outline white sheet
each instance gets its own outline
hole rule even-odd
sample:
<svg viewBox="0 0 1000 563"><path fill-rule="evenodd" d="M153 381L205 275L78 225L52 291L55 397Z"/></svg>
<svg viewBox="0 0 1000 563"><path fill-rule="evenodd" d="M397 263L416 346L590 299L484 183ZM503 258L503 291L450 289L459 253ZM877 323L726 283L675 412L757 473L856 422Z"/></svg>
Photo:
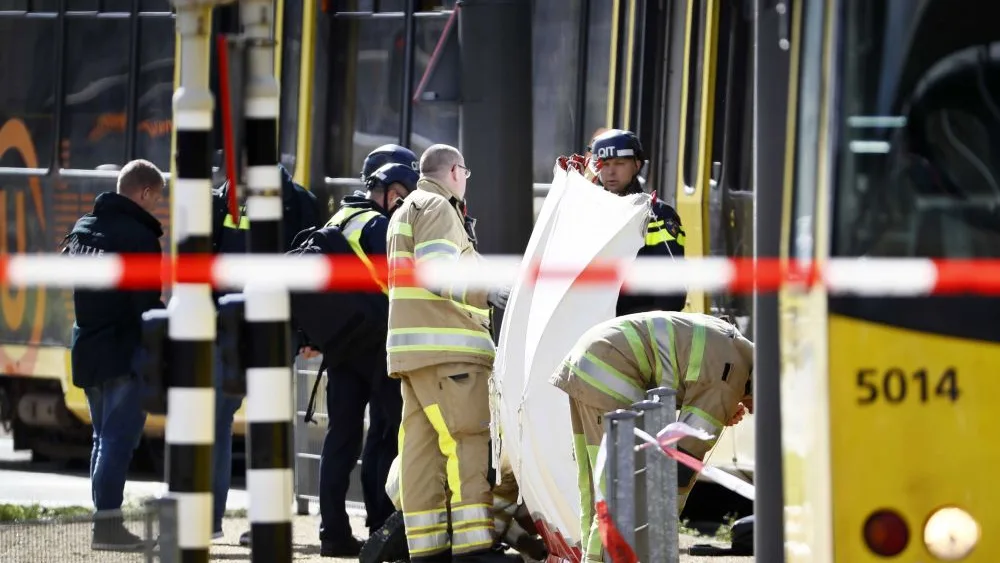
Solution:
<svg viewBox="0 0 1000 563"><path fill-rule="evenodd" d="M529 265L568 267L577 273L595 259L634 258L643 244L651 198L645 194L622 197L605 192L577 174L557 168L552 186L534 228L520 269L519 282L515 283L504 315L494 373L494 389L499 389L499 417L503 430L502 447L509 457L525 503L534 516L572 545L580 542L580 506L568 403L564 393L547 382L580 336L593 325L613 317L621 283L600 287L582 287L570 279L541 280L535 285L522 283Z"/></svg>

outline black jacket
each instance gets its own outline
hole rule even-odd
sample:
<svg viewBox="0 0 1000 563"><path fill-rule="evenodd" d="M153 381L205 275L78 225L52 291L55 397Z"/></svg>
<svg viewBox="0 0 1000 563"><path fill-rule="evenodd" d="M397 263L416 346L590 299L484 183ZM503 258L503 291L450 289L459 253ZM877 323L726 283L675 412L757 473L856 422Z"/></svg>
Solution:
<svg viewBox="0 0 1000 563"><path fill-rule="evenodd" d="M142 313L153 308L163 308L159 289L134 291L76 289L74 293L75 316L71 345L72 376L74 385L83 388L99 385L106 381L131 373L131 360L140 342ZM157 219L131 200L114 192L104 192L96 198L93 211L81 217L65 240L64 254L98 255L114 253L162 253L159 239L164 233Z"/></svg>
<svg viewBox="0 0 1000 563"><path fill-rule="evenodd" d="M652 205L652 220L648 226L646 244L637 252L637 257L673 257L679 260L684 258L684 246L677 240L683 232L680 218L674 208L660 200L655 200ZM669 311L681 311L686 305L686 292L667 294L620 294L616 309L616 316L656 310ZM641 190L638 181L634 181L627 193L637 193ZM660 240L657 236L659 230L665 231L671 240Z"/></svg>

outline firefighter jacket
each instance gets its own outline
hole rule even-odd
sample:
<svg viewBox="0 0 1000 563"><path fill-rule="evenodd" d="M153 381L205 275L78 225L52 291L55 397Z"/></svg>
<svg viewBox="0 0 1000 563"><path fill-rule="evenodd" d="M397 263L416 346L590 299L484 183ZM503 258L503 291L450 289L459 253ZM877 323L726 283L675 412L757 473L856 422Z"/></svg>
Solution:
<svg viewBox="0 0 1000 563"><path fill-rule="evenodd" d="M384 293L388 294L387 280L378 271L371 257L386 257L388 220L385 211L361 192L356 192L342 199L340 209L326 222L325 227L338 227L350 245L354 253L366 266Z"/></svg>
<svg viewBox="0 0 1000 563"><path fill-rule="evenodd" d="M681 415L679 420L717 435L743 398L752 395L753 344L732 325L721 319L698 313L653 311L619 317L597 325L584 334L564 360L560 370L549 379L551 383L582 403L608 412L644 400L647 390L662 386L674 388Z"/></svg>
<svg viewBox="0 0 1000 563"><path fill-rule="evenodd" d="M389 265L389 330L387 345L389 374L408 372L428 366L449 363L466 363L492 368L495 352L494 344L490 333L487 291L467 290L458 284L432 290L406 284L402 278L397 282L394 272L400 267L436 260L454 260L467 257L479 257L466 230L460 201L446 188L428 178L420 178L415 191L410 194L389 220L388 241Z"/></svg>

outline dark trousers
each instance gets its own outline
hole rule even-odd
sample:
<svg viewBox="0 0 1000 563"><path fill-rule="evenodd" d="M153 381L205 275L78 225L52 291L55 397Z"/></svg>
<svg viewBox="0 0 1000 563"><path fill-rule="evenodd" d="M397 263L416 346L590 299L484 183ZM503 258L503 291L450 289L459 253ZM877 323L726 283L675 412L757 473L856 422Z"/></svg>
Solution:
<svg viewBox="0 0 1000 563"><path fill-rule="evenodd" d="M366 525L371 532L380 527L395 509L385 492L385 485L391 464L397 453L397 438L402 409L400 382L386 376L384 353L360 354L327 371L327 410L329 421L320 459L320 541L339 542L352 534L345 504L351 474L360 456L362 461L361 475L362 491L367 513ZM369 426L367 439L363 439L365 405L369 405Z"/></svg>

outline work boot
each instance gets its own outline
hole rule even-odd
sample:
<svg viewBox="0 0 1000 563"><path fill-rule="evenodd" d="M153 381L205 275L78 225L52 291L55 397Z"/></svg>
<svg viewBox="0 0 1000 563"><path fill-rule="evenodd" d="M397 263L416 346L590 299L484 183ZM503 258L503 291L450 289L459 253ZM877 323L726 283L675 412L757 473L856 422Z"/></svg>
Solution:
<svg viewBox="0 0 1000 563"><path fill-rule="evenodd" d="M134 552L143 550L148 544L145 540L129 531L124 525L123 519L119 516L113 517L106 517L98 515L94 523L92 539L92 549L102 551Z"/></svg>
<svg viewBox="0 0 1000 563"><path fill-rule="evenodd" d="M352 536L334 541L329 541L321 540L320 557L354 557L359 556L361 549L361 542L356 538Z"/></svg>
<svg viewBox="0 0 1000 563"><path fill-rule="evenodd" d="M524 563L524 559L520 555L503 553L500 549L493 548L457 555L453 555L452 559L453 563Z"/></svg>
<svg viewBox="0 0 1000 563"><path fill-rule="evenodd" d="M374 531L362 547L359 559L359 563L394 563L398 561L409 561L409 557L403 515L401 511L396 511L386 519L382 527Z"/></svg>
<svg viewBox="0 0 1000 563"><path fill-rule="evenodd" d="M248 530L242 534L239 539L239 546L249 547L251 542L251 534L250 530Z"/></svg>

